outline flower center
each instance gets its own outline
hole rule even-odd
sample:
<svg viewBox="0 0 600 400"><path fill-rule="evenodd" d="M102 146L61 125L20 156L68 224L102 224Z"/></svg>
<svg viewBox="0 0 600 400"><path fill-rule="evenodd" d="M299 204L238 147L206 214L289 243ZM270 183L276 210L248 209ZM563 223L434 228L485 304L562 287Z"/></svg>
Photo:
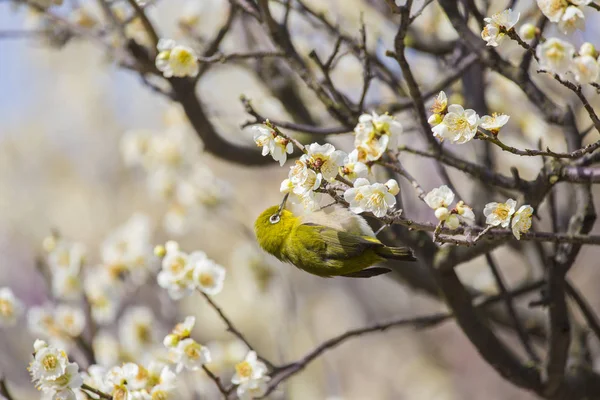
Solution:
<svg viewBox="0 0 600 400"><path fill-rule="evenodd" d="M56 369L58 361L56 356L54 355L49 355L43 358L42 364L45 371L51 371L55 369Z"/></svg>
<svg viewBox="0 0 600 400"><path fill-rule="evenodd" d="M200 274L199 278L199 282L202 286L206 287L210 287L214 286L215 282L213 275L209 273L205 272Z"/></svg>
<svg viewBox="0 0 600 400"><path fill-rule="evenodd" d="M509 216L510 210L506 205L502 204L500 204L493 212L496 216L502 220L505 220Z"/></svg>
<svg viewBox="0 0 600 400"><path fill-rule="evenodd" d="M245 378L249 378L252 374L253 369L249 362L245 361L244 361L240 363L238 363L235 367L236 371L239 376Z"/></svg>
<svg viewBox="0 0 600 400"><path fill-rule="evenodd" d="M0 299L0 315L2 315L8 317L12 316L14 312L12 302L9 301L5 299Z"/></svg>
<svg viewBox="0 0 600 400"><path fill-rule="evenodd" d="M199 358L201 346L197 343L194 342L189 345L185 348L185 353L187 357L191 359L195 359Z"/></svg>

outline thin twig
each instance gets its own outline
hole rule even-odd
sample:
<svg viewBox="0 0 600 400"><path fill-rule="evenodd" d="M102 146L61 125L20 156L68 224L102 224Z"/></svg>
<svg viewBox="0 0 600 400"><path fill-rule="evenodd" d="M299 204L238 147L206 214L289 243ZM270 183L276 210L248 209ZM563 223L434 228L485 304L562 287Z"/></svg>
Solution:
<svg viewBox="0 0 600 400"><path fill-rule="evenodd" d="M208 303L218 314L227 327L227 331L231 333L244 343L250 350L254 349L250 344L243 334L238 330L224 313L220 307L214 302L210 296L200 291L201 295L205 298ZM259 357L269 368L273 369L273 364L269 361L261 357Z"/></svg>

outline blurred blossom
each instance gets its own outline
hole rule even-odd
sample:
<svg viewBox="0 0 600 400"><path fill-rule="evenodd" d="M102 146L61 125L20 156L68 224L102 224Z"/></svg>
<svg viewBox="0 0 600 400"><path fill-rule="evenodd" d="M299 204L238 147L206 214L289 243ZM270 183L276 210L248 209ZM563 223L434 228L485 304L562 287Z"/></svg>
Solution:
<svg viewBox="0 0 600 400"><path fill-rule="evenodd" d="M107 331L100 331L94 336L92 345L97 362L102 366L109 367L116 365L120 358L120 344L116 337Z"/></svg>
<svg viewBox="0 0 600 400"><path fill-rule="evenodd" d="M555 38L550 38L537 47L536 52L541 67L546 69L551 72L558 74L563 74L568 71L571 66L572 60L576 49L568 42Z"/></svg>
<svg viewBox="0 0 600 400"><path fill-rule="evenodd" d="M64 304L52 305L54 304L48 304L41 306L34 306L29 309L27 316L28 328L31 333L37 336L48 340L53 344L60 347L69 347L73 345L72 340L81 334L85 326L85 314L80 308Z"/></svg>
<svg viewBox="0 0 600 400"><path fill-rule="evenodd" d="M600 66L598 61L594 57L587 55L583 56L575 57L571 65L571 71L574 75L578 83L582 84L586 84L598 81L600 70Z"/></svg>
<svg viewBox="0 0 600 400"><path fill-rule="evenodd" d="M569 34L577 30L585 30L584 12L578 7L574 6L568 6L565 10L558 22L558 26L561 31L565 34Z"/></svg>
<svg viewBox="0 0 600 400"><path fill-rule="evenodd" d="M158 262L153 253L153 247L151 243L152 229L149 217L143 214L137 213L130 217L127 222L110 233L104 241L101 247L101 257L105 268L119 272L115 277L121 279L125 278L129 279L136 285L140 285L144 283L150 273L156 270L158 266ZM123 277L119 274L127 274Z"/></svg>
<svg viewBox="0 0 600 400"><path fill-rule="evenodd" d="M180 373L184 368L193 371L200 369L205 363L209 363L211 360L210 350L206 346L202 346L193 339L187 338L180 341L175 348L172 349L173 362L177 364L176 371Z"/></svg>
<svg viewBox="0 0 600 400"><path fill-rule="evenodd" d="M177 44L174 40L170 39L161 38L158 43L157 47L158 53L155 63L158 70L162 72L164 77L168 78L175 77L195 77L199 72L199 64L195 52L189 47Z"/></svg>
<svg viewBox="0 0 600 400"><path fill-rule="evenodd" d="M156 344L157 336L157 331L156 320L151 309L144 306L135 306L126 309L119 321L118 337L123 350L134 357L136 357Z"/></svg>
<svg viewBox="0 0 600 400"><path fill-rule="evenodd" d="M0 326L11 326L15 325L19 317L23 314L24 308L23 303L16 297L11 289L7 287L2 287L0 290Z"/></svg>

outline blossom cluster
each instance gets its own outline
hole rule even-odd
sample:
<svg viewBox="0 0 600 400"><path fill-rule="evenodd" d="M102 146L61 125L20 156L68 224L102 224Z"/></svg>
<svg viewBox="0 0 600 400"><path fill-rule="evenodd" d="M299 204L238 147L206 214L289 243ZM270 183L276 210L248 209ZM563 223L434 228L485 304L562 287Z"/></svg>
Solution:
<svg viewBox="0 0 600 400"><path fill-rule="evenodd" d="M529 205L523 205L515 212L517 202L513 199L509 199L504 203L493 202L486 204L483 211L487 224L491 226L500 226L506 229L510 224L512 232L516 239L520 240L521 234L529 231L531 227L532 223L533 208Z"/></svg>
<svg viewBox="0 0 600 400"><path fill-rule="evenodd" d="M5 326L14 326L21 315L24 311L24 306L20 299L16 297L11 289L7 287L2 287L0 290L0 327Z"/></svg>
<svg viewBox="0 0 600 400"><path fill-rule="evenodd" d="M191 293L195 290L199 290L208 295L215 295L221 292L225 280L226 270L208 257L203 251L195 251L189 254L180 250L179 246L176 242L170 241L164 247L160 246L156 250L158 255L163 256L162 264L162 268L158 275L157 279L159 286L167 290L171 298L176 299L180 299L186 295Z"/></svg>
<svg viewBox="0 0 600 400"><path fill-rule="evenodd" d="M140 168L146 173L148 190L152 196L167 203L167 210L163 219L163 226L170 235L182 235L188 232L197 220L203 216L209 209L213 209L223 203L230 189L226 182L218 178L202 161L202 146L193 132L182 109L174 104L166 115L167 128L161 133L145 130L133 130L126 132L121 141L121 150L124 163L129 166Z"/></svg>
<svg viewBox="0 0 600 400"><path fill-rule="evenodd" d="M600 75L600 64L595 47L590 43L584 43L578 53L572 44L564 40L556 38L550 38L544 41L535 49L537 58L542 68L564 77L568 74L573 75L576 81L581 84L596 83ZM552 22L557 23L560 30L565 34L569 34L578 29L584 30L584 14L580 7L587 5L591 2L587 0L566 1L562 0L538 0L537 4L544 15ZM484 19L486 24L480 35L485 40L488 46L497 46L502 42L506 35L518 22L520 14L508 9ZM519 31L520 35L526 40L533 39L538 33L537 28L528 22L523 25Z"/></svg>
<svg viewBox="0 0 600 400"><path fill-rule="evenodd" d="M428 192L423 199L428 206L435 211L436 218L447 228L453 230L458 228L461 223L468 225L475 223L475 216L472 210L469 206L465 205L463 201L459 201L453 209L450 209L450 205L453 203L455 195L451 189L447 185L443 185Z"/></svg>
<svg viewBox="0 0 600 400"><path fill-rule="evenodd" d="M483 128L495 135L497 135L502 127L507 123L510 117L506 115L493 113L491 116L486 115L481 117L472 109L464 109L461 105L455 104L448 105L448 99L445 92L441 91L434 99L434 102L431 108L432 114L429 118L429 123L433 126L432 131L434 136L441 140L446 139L456 144L463 144L473 139L477 133L479 127Z"/></svg>
<svg viewBox="0 0 600 400"><path fill-rule="evenodd" d="M358 214L365 212L371 212L377 217L381 218L387 214L388 210L395 206L396 202L396 196L399 192L399 186L396 180L392 179L388 180L385 184L377 183L370 183L368 179L364 178L358 178L354 183L354 187L347 189L344 193L344 198L349 204L349 209Z"/></svg>
<svg viewBox="0 0 600 400"><path fill-rule="evenodd" d="M550 38L536 48L536 53L541 67L551 72L559 75L563 77L573 76L578 83L585 84L597 82L600 75L600 65L598 55L594 46L590 43L583 43L578 53L574 46L568 42L557 38Z"/></svg>
<svg viewBox="0 0 600 400"><path fill-rule="evenodd" d="M585 16L581 8L591 3L591 0L571 0L567 1L563 0L537 0L538 7L550 22L557 23L560 30L565 34L569 34L576 30L584 30L584 20Z"/></svg>
<svg viewBox="0 0 600 400"><path fill-rule="evenodd" d="M394 117L386 113L381 115L373 112L370 114L364 114L359 117L359 121L354 129L355 137L354 145L357 152L356 159L361 162L365 163L379 160L386 150L391 150L397 148L400 135L403 133L403 127Z"/></svg>
<svg viewBox="0 0 600 400"><path fill-rule="evenodd" d="M80 373L78 364L73 362L69 362L66 352L48 344L41 340L36 340L34 344L34 352L32 359L28 368L30 372L32 380L36 385L37 388L45 394L52 395L52 399L76 400L76 395L74 390L78 390L83 385L83 379Z"/></svg>

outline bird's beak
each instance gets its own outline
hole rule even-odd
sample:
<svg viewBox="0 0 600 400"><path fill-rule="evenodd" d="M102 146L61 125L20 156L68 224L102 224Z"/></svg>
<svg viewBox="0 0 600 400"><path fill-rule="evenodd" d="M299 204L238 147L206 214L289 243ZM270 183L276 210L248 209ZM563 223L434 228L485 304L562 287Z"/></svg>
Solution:
<svg viewBox="0 0 600 400"><path fill-rule="evenodd" d="M287 200L289 196L289 193L286 193L281 203L277 212L277 215L281 215L281 213L283 210L285 206Z"/></svg>

